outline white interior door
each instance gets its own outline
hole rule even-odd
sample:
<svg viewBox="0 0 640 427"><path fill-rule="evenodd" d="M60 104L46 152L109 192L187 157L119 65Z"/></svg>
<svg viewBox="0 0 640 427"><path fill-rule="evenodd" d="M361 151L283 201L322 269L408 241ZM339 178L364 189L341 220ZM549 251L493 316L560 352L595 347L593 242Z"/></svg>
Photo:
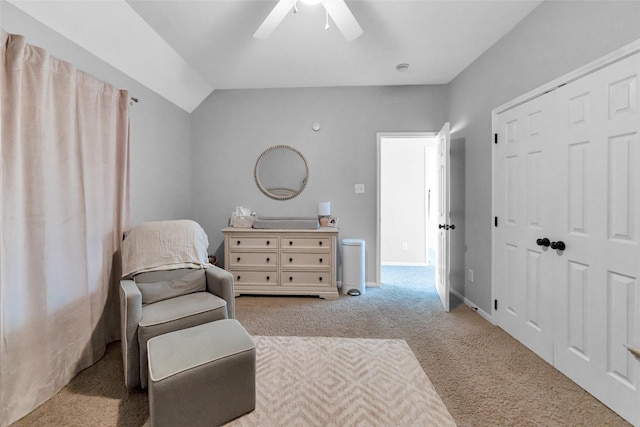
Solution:
<svg viewBox="0 0 640 427"><path fill-rule="evenodd" d="M550 202L547 198L551 185L547 165L550 148L548 142L552 135L551 118L555 117L553 98L548 94L499 115L497 127L498 143L494 145L495 169L494 192L494 210L500 225L495 230L495 247L498 303L495 312L497 324L548 362L553 362L553 326L549 311L553 298L554 286L550 265L554 260L546 254L550 242L548 232L554 221Z"/></svg>
<svg viewBox="0 0 640 427"><path fill-rule="evenodd" d="M450 187L449 183L450 147L450 123L446 123L437 135L437 152L439 185L438 204L438 216L439 220L438 231L438 248L436 252L436 273L435 271L436 288L445 311L449 312L450 274L450 238L449 233L455 229L455 224L450 224Z"/></svg>
<svg viewBox="0 0 640 427"><path fill-rule="evenodd" d="M634 425L640 425L640 362L624 346L640 346L640 211L638 203L640 198L640 140L640 54L636 53L498 115L495 127L500 139L494 150L494 210L500 222L494 232L496 320L500 326Z"/></svg>
<svg viewBox="0 0 640 427"><path fill-rule="evenodd" d="M556 216L554 239L561 239L566 246L565 251L555 251L558 317L556 330L554 363L559 370L635 425L640 425L640 363L624 345L640 345L640 255L638 223L640 219L638 169L640 165L639 137L640 123L640 53L558 89L554 96L560 112L559 119L560 126L555 145L556 166L553 172L561 198L555 198Z"/></svg>

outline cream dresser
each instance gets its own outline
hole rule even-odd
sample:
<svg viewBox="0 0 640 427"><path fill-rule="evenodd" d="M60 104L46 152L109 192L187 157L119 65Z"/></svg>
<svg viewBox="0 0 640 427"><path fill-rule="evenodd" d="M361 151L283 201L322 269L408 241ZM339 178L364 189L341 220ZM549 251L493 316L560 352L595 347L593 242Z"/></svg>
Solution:
<svg viewBox="0 0 640 427"><path fill-rule="evenodd" d="M221 230L224 235L225 268L234 275L234 288L236 296L243 294L298 295L315 295L325 299L337 299L339 296L336 285L336 277L337 229L328 227L310 230L268 229L236 228L228 227Z"/></svg>

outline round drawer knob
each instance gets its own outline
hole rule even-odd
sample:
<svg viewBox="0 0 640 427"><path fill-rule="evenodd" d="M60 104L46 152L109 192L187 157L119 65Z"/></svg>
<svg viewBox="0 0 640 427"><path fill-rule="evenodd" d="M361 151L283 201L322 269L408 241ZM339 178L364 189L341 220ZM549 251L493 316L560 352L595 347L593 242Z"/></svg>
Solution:
<svg viewBox="0 0 640 427"><path fill-rule="evenodd" d="M238 281L240 281L241 277L239 274L236 279Z"/></svg>
<svg viewBox="0 0 640 427"><path fill-rule="evenodd" d="M267 246L270 245L270 241L266 241L266 244Z"/></svg>
<svg viewBox="0 0 640 427"><path fill-rule="evenodd" d="M323 280L323 278L321 277L319 277L319 281L322 282Z"/></svg>
<svg viewBox="0 0 640 427"><path fill-rule="evenodd" d="M319 246L322 246L323 244L323 242L321 241L319 241Z"/></svg>
<svg viewBox="0 0 640 427"><path fill-rule="evenodd" d="M323 259L321 257L319 260L319 263L323 263Z"/></svg>
<svg viewBox="0 0 640 427"><path fill-rule="evenodd" d="M266 261L268 264L270 262L270 258L267 258Z"/></svg>
<svg viewBox="0 0 640 427"><path fill-rule="evenodd" d="M289 245L292 246L293 244L293 242L291 241L289 241Z"/></svg>
<svg viewBox="0 0 640 427"><path fill-rule="evenodd" d="M293 281L293 277L290 276L289 279L289 281Z"/></svg>
<svg viewBox="0 0 640 427"><path fill-rule="evenodd" d="M237 242L238 247L240 245L241 243L241 242L239 239Z"/></svg>
<svg viewBox="0 0 640 427"><path fill-rule="evenodd" d="M268 282L270 280L270 276L267 276L266 279Z"/></svg>
<svg viewBox="0 0 640 427"><path fill-rule="evenodd" d="M293 258L289 258L289 261L290 263L293 262Z"/></svg>
<svg viewBox="0 0 640 427"><path fill-rule="evenodd" d="M240 262L241 258L239 257L237 257L237 262Z"/></svg>

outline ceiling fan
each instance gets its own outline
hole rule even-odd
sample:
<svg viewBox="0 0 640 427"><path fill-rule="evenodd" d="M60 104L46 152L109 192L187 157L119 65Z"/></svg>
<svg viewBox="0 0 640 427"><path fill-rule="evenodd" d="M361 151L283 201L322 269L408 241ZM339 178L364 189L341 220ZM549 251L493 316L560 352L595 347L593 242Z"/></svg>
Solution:
<svg viewBox="0 0 640 427"><path fill-rule="evenodd" d="M363 33L362 29L346 4L344 0L300 0L308 4L314 4L321 3L324 7L328 15L336 25L347 41L351 41L357 38ZM269 37L274 30L291 10L297 11L296 6L297 0L279 0L270 13L254 34L253 38L262 39Z"/></svg>

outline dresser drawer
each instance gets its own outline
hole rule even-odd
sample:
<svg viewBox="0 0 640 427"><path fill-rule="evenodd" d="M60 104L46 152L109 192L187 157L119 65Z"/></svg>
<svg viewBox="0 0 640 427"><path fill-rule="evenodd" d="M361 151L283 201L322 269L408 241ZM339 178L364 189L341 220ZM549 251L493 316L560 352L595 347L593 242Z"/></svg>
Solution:
<svg viewBox="0 0 640 427"><path fill-rule="evenodd" d="M278 271L256 271L230 270L230 271L234 279L234 285L239 286L250 285L278 286Z"/></svg>
<svg viewBox="0 0 640 427"><path fill-rule="evenodd" d="M247 252L233 251L230 252L228 262L231 267L278 267L278 252L275 251L271 252Z"/></svg>
<svg viewBox="0 0 640 427"><path fill-rule="evenodd" d="M281 260L280 264L283 268L290 267L331 267L331 252L325 252L301 253L299 252L282 252L280 260Z"/></svg>
<svg viewBox="0 0 640 427"><path fill-rule="evenodd" d="M230 235L228 239L230 249L261 249L278 248L278 237L272 235L250 236Z"/></svg>
<svg viewBox="0 0 640 427"><path fill-rule="evenodd" d="M321 237L314 238L304 237L289 237L283 236L280 242L281 246L280 247L284 249L290 248L295 249L331 249L331 238Z"/></svg>
<svg viewBox="0 0 640 427"><path fill-rule="evenodd" d="M330 271L296 271L282 270L281 279L282 286L287 287L324 286L330 287L333 286Z"/></svg>

